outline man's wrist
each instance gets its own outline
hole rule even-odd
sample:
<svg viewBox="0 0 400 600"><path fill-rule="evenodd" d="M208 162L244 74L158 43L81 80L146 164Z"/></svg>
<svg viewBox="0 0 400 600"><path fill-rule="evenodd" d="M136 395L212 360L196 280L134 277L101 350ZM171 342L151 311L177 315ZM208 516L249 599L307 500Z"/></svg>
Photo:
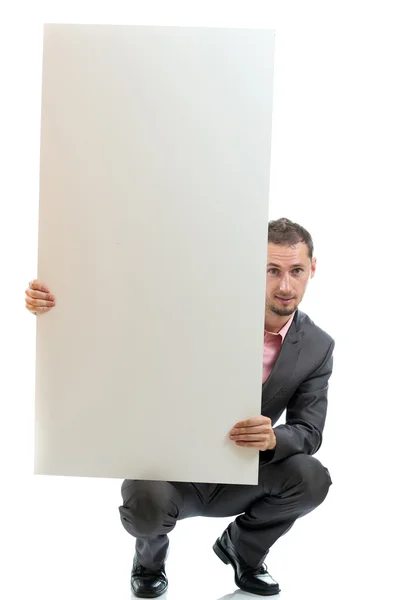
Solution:
<svg viewBox="0 0 400 600"><path fill-rule="evenodd" d="M277 443L276 435L275 434L274 430L272 430L273 432L273 439L272 444L269 448L269 450L270 450L274 451L276 447Z"/></svg>
<svg viewBox="0 0 400 600"><path fill-rule="evenodd" d="M269 451L274 452L276 448L276 444L277 442L275 434L274 434L272 439L268 442L267 446L263 449L264 452Z"/></svg>

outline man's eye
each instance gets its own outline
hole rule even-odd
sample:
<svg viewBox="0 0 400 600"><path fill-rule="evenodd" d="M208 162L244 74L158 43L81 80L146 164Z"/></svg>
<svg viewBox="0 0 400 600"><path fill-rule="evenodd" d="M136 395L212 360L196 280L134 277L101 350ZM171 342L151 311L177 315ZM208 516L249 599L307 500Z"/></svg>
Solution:
<svg viewBox="0 0 400 600"><path fill-rule="evenodd" d="M268 270L268 274L272 275L276 275L278 272L278 270L274 268Z"/></svg>
<svg viewBox="0 0 400 600"><path fill-rule="evenodd" d="M295 268L293 272L297 275L301 274L303 271L303 269L299 268Z"/></svg>

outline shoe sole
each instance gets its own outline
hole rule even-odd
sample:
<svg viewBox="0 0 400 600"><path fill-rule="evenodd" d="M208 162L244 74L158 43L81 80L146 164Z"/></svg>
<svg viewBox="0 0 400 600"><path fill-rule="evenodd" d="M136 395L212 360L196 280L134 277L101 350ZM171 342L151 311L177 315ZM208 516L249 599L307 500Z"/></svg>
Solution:
<svg viewBox="0 0 400 600"><path fill-rule="evenodd" d="M234 564L227 553L223 549L219 544L218 540L213 546L213 549L215 553L222 562L227 565L230 564L234 568L235 576L235 582L237 586L244 591L257 595L268 596L273 596L279 594L281 590L279 588L277 591L269 592L251 592L243 586L240 583L237 578Z"/></svg>
<svg viewBox="0 0 400 600"><path fill-rule="evenodd" d="M144 594L139 594L135 592L131 587L131 590L133 595L138 598L155 598L160 597L166 593L168 589L168 584L165 589L161 592L157 594L150 594L152 595Z"/></svg>

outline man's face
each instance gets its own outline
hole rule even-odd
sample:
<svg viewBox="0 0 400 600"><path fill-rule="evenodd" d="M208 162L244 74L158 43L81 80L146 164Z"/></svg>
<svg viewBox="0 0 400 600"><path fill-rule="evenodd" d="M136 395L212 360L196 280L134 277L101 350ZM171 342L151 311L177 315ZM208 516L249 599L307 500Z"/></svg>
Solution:
<svg viewBox="0 0 400 600"><path fill-rule="evenodd" d="M266 290L266 314L269 312L279 316L290 316L295 312L304 296L308 282L314 275L316 266L316 259L310 260L308 253L308 248L305 243L301 242L293 246L285 246L268 243L268 256Z"/></svg>

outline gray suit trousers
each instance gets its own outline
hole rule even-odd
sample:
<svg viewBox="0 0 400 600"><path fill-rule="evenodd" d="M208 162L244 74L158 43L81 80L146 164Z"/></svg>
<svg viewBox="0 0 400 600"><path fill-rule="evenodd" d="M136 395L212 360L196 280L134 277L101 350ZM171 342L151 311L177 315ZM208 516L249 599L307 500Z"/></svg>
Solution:
<svg viewBox="0 0 400 600"><path fill-rule="evenodd" d="M229 532L239 556L250 566L256 568L262 564L272 545L291 528L296 520L310 512L323 502L332 483L329 472L315 457L303 454L296 454L284 460L270 464L262 462L260 466L259 484L255 486L151 481L125 480L122 485L123 505L119 508L122 525L136 540L136 550L139 561L144 567L155 570L162 566L165 561L169 544L168 535L174 528L178 520L196 516L213 517L238 516L229 527Z"/></svg>

